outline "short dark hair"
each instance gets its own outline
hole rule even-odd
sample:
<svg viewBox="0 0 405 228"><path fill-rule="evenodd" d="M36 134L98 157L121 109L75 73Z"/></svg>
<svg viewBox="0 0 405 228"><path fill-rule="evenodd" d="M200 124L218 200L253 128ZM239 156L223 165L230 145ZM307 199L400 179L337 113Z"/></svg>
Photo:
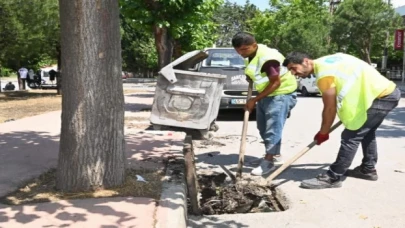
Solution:
<svg viewBox="0 0 405 228"><path fill-rule="evenodd" d="M243 45L251 45L255 43L256 43L255 36L254 38L253 34L246 32L239 32L233 36L232 40L232 44L234 48L238 48L242 46Z"/></svg>
<svg viewBox="0 0 405 228"><path fill-rule="evenodd" d="M302 64L305 57L306 58L311 59L311 56L304 52L294 51L290 53L289 53L286 57L283 63L283 66L287 66L289 63L298 64Z"/></svg>

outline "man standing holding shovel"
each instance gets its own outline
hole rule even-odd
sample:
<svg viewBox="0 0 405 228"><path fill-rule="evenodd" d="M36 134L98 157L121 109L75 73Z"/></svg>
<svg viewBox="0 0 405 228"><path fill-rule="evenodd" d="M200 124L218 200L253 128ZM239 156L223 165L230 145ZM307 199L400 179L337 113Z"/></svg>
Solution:
<svg viewBox="0 0 405 228"><path fill-rule="evenodd" d="M287 57L283 64L296 76L305 77L313 73L317 79L317 84L321 92L324 105L321 128L314 138L318 145L329 139L329 135L336 113L346 129L341 134L341 144L337 158L326 173L319 175L315 178L303 181L300 187L312 189L335 188L342 186L342 176L346 174L353 177L374 181L378 179L376 170L377 156L376 131L390 111L396 107L401 97L401 93L394 83L383 76L369 64L353 56L341 53L325 56L313 61L306 53L292 52ZM352 162L360 144L363 150L363 159L361 165L346 173Z"/></svg>
<svg viewBox="0 0 405 228"><path fill-rule="evenodd" d="M259 93L256 97L247 101L245 108L250 114L256 106L256 115L257 127L264 142L265 146L265 156L258 167L252 170L251 174L259 176L267 174L275 169L275 163L281 164L282 162L280 153L283 128L286 120L291 110L296 104L296 95L297 83L295 78L282 64L284 60L284 56L275 49L268 48L267 46L261 44L257 44L253 35L245 32L240 32L235 35L232 40L232 44L235 49L243 58L247 58L245 73L249 80L253 81L256 89Z"/></svg>

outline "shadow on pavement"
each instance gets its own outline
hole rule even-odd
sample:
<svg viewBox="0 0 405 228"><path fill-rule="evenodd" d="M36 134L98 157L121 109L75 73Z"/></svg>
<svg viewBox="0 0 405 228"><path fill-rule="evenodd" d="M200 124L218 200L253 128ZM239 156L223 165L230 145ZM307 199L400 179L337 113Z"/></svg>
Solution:
<svg viewBox="0 0 405 228"><path fill-rule="evenodd" d="M281 178L281 181L277 182L277 186L279 186L286 183L290 181L296 182L300 182L304 180L310 179L315 177L319 174L326 172L328 168L330 165L330 163L325 163L321 164L293 164L289 166L286 170L273 180L280 180ZM262 177L266 178L272 174L270 172L270 174L269 174Z"/></svg>
<svg viewBox="0 0 405 228"><path fill-rule="evenodd" d="M210 168L216 167L220 165L227 166L231 165L235 165L238 163L239 155L239 151L236 151L235 154L221 154L220 151L211 151L213 152L209 152L196 155L197 163L207 164L209 169ZM256 165L252 165L248 162L258 159L258 157L251 156L249 155L245 155L245 163L244 167L252 168ZM204 167L199 167L199 169L204 169ZM245 170L248 172L249 170L250 169Z"/></svg>
<svg viewBox="0 0 405 228"><path fill-rule="evenodd" d="M152 107L150 106L152 105L140 103L125 103L124 108L125 111L135 112L144 111L150 111Z"/></svg>
<svg viewBox="0 0 405 228"><path fill-rule="evenodd" d="M243 122L244 118L244 110L242 109L228 109L226 110L220 110L218 114L217 121L239 121ZM249 121L253 121L256 120L256 112L254 111L250 114L249 119Z"/></svg>
<svg viewBox="0 0 405 228"><path fill-rule="evenodd" d="M144 93L137 93L125 95L125 96L129 97L142 98L152 98L154 97L154 93L148 93L142 92Z"/></svg>
<svg viewBox="0 0 405 228"><path fill-rule="evenodd" d="M228 221L220 220L214 217L210 216L203 216L205 217L199 216L190 216L188 220L187 224L189 228L239 228L248 227L250 226L241 223L230 220Z"/></svg>
<svg viewBox="0 0 405 228"><path fill-rule="evenodd" d="M36 176L38 176L49 169L56 166L57 162L59 146L59 135L51 135L47 132L23 131L25 132L2 133L0 139L0 196L4 195L16 189L22 183Z"/></svg>
<svg viewBox="0 0 405 228"><path fill-rule="evenodd" d="M377 133L376 133L378 137L389 138L400 138L405 137L405 107L398 107L393 110L390 113L386 118L386 120L392 121L393 123L389 125L381 125L377 131Z"/></svg>
<svg viewBox="0 0 405 228"><path fill-rule="evenodd" d="M0 223L6 227L19 227L25 225L29 227L68 227L77 222L92 222L98 218L106 221L105 227L129 227L125 223L136 223L135 227L142 227L138 220L144 221L147 215L147 221L151 221L150 216L154 213L156 201L152 199L126 197L124 198L105 198L48 202L28 205L12 206L0 204ZM51 135L47 132L26 131L28 132L21 132L3 133L0 138L0 196L4 196L22 186L29 180L38 176L51 168L56 167L57 163L59 147L59 135ZM184 136L182 138L174 133L171 137L167 132L157 133L138 132L126 135L126 156L131 168L142 169L164 169L166 160L176 152L182 151ZM168 206L172 209L184 207L184 205L172 203ZM143 215L141 211L148 209L153 207L152 214ZM175 195L169 199L175 200L183 196ZM135 215L144 216L138 219Z"/></svg>
<svg viewBox="0 0 405 228"><path fill-rule="evenodd" d="M107 215L109 225L124 225L125 222L137 219L129 209L130 204L144 205L155 204L154 200L145 198L141 199L127 198L97 198L99 199L85 200L71 200L67 203L66 201L19 206L8 207L4 205L0 205L0 223L10 223L14 224L27 225L33 227L30 223L38 224L36 220L41 219L41 227L53 227L57 224L57 227L69 227L78 222L84 222L88 221L90 216L94 218L94 216L101 219ZM45 219L42 217L52 217L52 219ZM126 209L121 210L121 207ZM109 206L109 205L114 205L113 207Z"/></svg>

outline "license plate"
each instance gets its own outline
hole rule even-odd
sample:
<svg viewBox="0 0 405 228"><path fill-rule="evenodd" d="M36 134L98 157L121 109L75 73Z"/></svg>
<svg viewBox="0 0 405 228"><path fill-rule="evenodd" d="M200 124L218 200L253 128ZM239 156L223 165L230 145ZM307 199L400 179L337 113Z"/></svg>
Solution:
<svg viewBox="0 0 405 228"><path fill-rule="evenodd" d="M231 102L231 104L246 104L246 99L232 99Z"/></svg>

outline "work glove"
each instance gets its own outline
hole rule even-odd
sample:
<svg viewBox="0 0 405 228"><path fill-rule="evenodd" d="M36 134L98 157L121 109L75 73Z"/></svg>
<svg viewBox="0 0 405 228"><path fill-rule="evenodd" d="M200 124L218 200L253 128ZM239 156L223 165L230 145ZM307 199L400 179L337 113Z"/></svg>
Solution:
<svg viewBox="0 0 405 228"><path fill-rule="evenodd" d="M315 140L317 141L317 145L319 145L328 140L329 138L329 134L322 134L319 132L315 135L314 140Z"/></svg>

